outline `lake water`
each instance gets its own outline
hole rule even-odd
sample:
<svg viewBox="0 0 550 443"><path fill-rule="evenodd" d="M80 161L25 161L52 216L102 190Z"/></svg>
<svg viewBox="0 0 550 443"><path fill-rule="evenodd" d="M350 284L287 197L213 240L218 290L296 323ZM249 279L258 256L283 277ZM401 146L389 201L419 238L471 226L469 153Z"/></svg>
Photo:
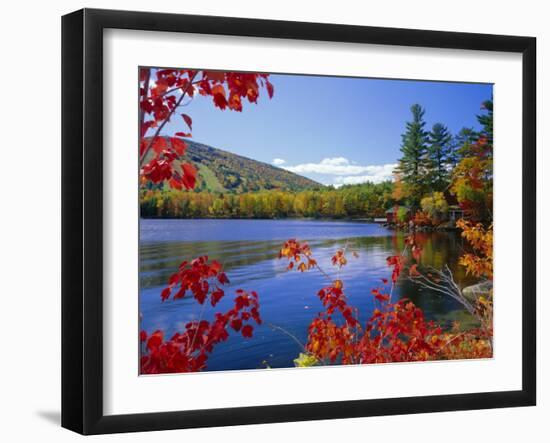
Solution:
<svg viewBox="0 0 550 443"><path fill-rule="evenodd" d="M331 271L330 258L336 250L346 245L360 253L357 259L348 254L349 262L340 273L349 303L359 308L362 323L373 311L373 298L369 290L381 284L381 278L389 278L391 271L386 264L386 256L400 254L404 246L404 235L387 229L377 224L339 221L279 220L160 220L142 219L140 223L140 298L141 328L151 332L161 328L169 338L174 332L183 330L188 321L200 318L201 307L192 297L161 303L160 294L170 276L182 261L206 254L222 263L231 282L225 288L226 297L214 308L219 313L231 308L234 289L256 290L260 297L260 306L263 325L255 326L253 339L245 339L231 330L229 340L217 346L208 361L208 370L231 370L254 369L265 367L291 367L301 348L294 340L273 325L284 329L305 344L308 324L322 308L316 293L325 285L327 280L314 270L304 273L286 271L287 261L278 259L278 251L285 240L291 238L308 241L314 256L323 269ZM457 261L463 249L462 239L455 232L417 233L423 246L421 263L439 268L446 263L453 271L457 282L463 286L474 282L467 279ZM423 309L427 317L445 325L456 319L468 321L460 304L449 298L419 287L405 278L400 278L394 293L394 299L407 296ZM209 304L201 318L211 319L215 310Z"/></svg>

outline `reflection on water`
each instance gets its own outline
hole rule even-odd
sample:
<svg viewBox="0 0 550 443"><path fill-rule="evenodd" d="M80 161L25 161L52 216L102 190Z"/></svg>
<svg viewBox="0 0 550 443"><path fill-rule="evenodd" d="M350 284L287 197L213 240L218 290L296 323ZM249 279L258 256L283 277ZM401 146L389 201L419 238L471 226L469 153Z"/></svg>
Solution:
<svg viewBox="0 0 550 443"><path fill-rule="evenodd" d="M295 238L308 241L319 264L327 270L331 270L330 258L337 249L346 245L359 253L358 259L350 256L348 265L341 270L339 275L350 303L358 308L363 322L372 313L373 305L370 289L381 284L381 278L390 276L390 271L386 264L386 257L400 253L404 247L404 235L389 231L375 224L321 221L275 220L142 220L140 234L140 311L142 315L142 327L148 331L163 329L168 337L182 329L188 320L200 318L212 319L214 309L209 306L201 315L201 307L191 297L176 301L161 303L160 293L168 278L181 262L205 254L223 263L231 282L226 289L226 297L216 307L216 311L224 311L230 308L234 289L256 290L260 296L263 325L255 327L254 338L247 341L234 332L228 341L219 345L208 361L208 370L253 369L263 367L265 362L271 367L290 367L300 351L300 346L286 335L268 326L273 324L283 328L298 338L303 344L306 340L307 326L321 308L316 292L328 281L317 272L286 272L286 260L277 260L278 252L284 239ZM471 284L457 263L463 244L457 233L418 233L418 240L423 246L422 265L440 268L447 263L460 286ZM419 287L405 278L401 278L396 286L395 297L408 297L424 310L427 317L446 324L456 319L463 319L463 312L460 305L452 299Z"/></svg>

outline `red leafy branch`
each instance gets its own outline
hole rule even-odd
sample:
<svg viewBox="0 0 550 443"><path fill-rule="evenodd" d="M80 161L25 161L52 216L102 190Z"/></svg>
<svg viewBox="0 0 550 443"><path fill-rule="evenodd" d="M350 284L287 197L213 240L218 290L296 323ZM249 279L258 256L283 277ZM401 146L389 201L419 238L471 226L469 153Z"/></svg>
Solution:
<svg viewBox="0 0 550 443"><path fill-rule="evenodd" d="M221 286L229 283L227 276L222 270L222 266L218 261L214 260L210 262L208 256L201 256L189 262L183 261L176 272L169 278L167 287L161 293L161 298L163 302L172 296L173 300L183 298L187 292L192 293L197 302L202 305L210 295L211 306L215 306L224 294Z"/></svg>
<svg viewBox="0 0 550 443"><path fill-rule="evenodd" d="M140 143L139 149L141 182L158 184L165 182L172 188L190 190L196 186L197 170L192 164L183 161L187 146L184 137L191 137L191 133L180 131L169 137L161 136L162 131L186 98L190 100L197 94L212 98L213 105L222 110L242 111L242 100L246 99L251 103L257 103L261 86L266 88L269 99L273 96L274 89L266 74L210 71L200 71L181 69L159 69L141 68L139 81L140 87L139 119ZM169 340L165 340L164 333L158 330L149 335L146 331L139 332L142 345L140 366L142 374L150 374L198 371L204 369L209 355L217 344L229 338L228 328L241 333L243 337L250 338L253 334L253 323L260 325L262 321L259 312L258 293L236 289L233 308L223 313L215 312L213 321L201 320L188 322L184 331L174 334ZM209 261L208 255L182 262L161 293L161 300L178 300L189 294L204 308L208 300L214 308L226 294L222 287L230 281L218 261ZM193 119L182 112L181 117L190 132L193 126Z"/></svg>
<svg viewBox="0 0 550 443"><path fill-rule="evenodd" d="M182 82L182 86L174 90L180 90L181 96L176 100L174 106L170 104L174 101L172 100L168 101L167 106L169 110L167 115L165 117L165 111L164 109L156 114L160 116L162 119L149 143L141 154L140 160L142 161L157 138L160 133L175 111L181 104L184 98L188 95L193 96L189 89L193 87L193 81L198 73L194 72L193 74L189 73L189 78L187 82ZM157 103L156 101L152 103Z"/></svg>
<svg viewBox="0 0 550 443"><path fill-rule="evenodd" d="M155 184L166 182L174 189L191 189L195 187L197 171L192 165L183 161L187 144L178 137L191 137L191 133L180 131L169 137L170 144L165 137L161 136L161 132L183 104L185 99L193 100L196 94L212 98L213 105L222 110L228 109L239 112L243 109L242 100L246 99L251 103L257 103L261 87L265 87L270 98L273 96L273 86L269 81L267 74L212 71L201 71L181 69L156 69L154 73L151 68L141 68L140 73L140 162L142 183L151 182ZM192 130L192 118L186 114L180 114L190 131ZM148 136L149 131L153 131L152 136Z"/></svg>
<svg viewBox="0 0 550 443"><path fill-rule="evenodd" d="M259 297L255 291L248 292L241 289L236 289L233 307L225 312L215 312L213 321L199 320L186 323L184 331L174 334L170 339L165 341L163 331L157 330L150 335L145 331L141 331L140 340L144 344L140 366L142 374L151 374L198 371L206 368L207 359L216 345L229 339L228 327L239 333L246 338L252 338L254 329L253 324L261 325L262 321L259 312ZM199 304L204 306L208 299L213 307L225 296L225 291L220 287L230 282L218 261L209 261L207 256L201 256L189 263L184 261L176 272L170 277L169 284L161 293L162 302L169 299L178 300L190 293Z"/></svg>

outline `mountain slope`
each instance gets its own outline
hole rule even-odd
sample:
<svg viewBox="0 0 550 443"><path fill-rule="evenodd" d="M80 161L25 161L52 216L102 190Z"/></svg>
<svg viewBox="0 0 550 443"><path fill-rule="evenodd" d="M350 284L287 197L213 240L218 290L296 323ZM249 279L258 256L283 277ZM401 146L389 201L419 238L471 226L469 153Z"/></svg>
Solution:
<svg viewBox="0 0 550 443"><path fill-rule="evenodd" d="M214 192L227 192L238 193L276 189L291 191L296 191L321 188L323 185L304 177L274 166L190 140L184 140L188 145L184 160L193 164L199 171L196 189ZM170 143L169 137L165 139Z"/></svg>

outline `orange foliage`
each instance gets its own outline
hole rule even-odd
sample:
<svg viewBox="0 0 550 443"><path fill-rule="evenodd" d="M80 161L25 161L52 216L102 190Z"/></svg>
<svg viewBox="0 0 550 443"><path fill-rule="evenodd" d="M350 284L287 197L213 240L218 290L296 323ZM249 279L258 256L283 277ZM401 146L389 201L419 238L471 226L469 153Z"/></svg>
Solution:
<svg viewBox="0 0 550 443"><path fill-rule="evenodd" d="M468 156L463 158L453 171L451 191L456 197L461 207L469 217L478 220L490 218L490 213L493 203L493 159L492 144L489 143L486 137L480 137L477 141L469 146L468 152Z"/></svg>
<svg viewBox="0 0 550 443"><path fill-rule="evenodd" d="M433 221L429 214L425 212L421 211L417 211L413 219L415 225L418 226L431 226L433 225Z"/></svg>
<svg viewBox="0 0 550 443"><path fill-rule="evenodd" d="M289 261L287 269L292 269L296 264L301 273L316 266L317 262L311 256L311 249L307 243L298 243L295 239L287 240L279 253L279 258L286 257Z"/></svg>
<svg viewBox="0 0 550 443"><path fill-rule="evenodd" d="M477 277L485 277L489 279L493 279L493 228L492 223L486 230L481 223L474 224L471 222L461 219L457 221L457 225L462 231L462 235L470 244L474 250L474 253L466 253L460 259L460 264L466 267L468 273Z"/></svg>

